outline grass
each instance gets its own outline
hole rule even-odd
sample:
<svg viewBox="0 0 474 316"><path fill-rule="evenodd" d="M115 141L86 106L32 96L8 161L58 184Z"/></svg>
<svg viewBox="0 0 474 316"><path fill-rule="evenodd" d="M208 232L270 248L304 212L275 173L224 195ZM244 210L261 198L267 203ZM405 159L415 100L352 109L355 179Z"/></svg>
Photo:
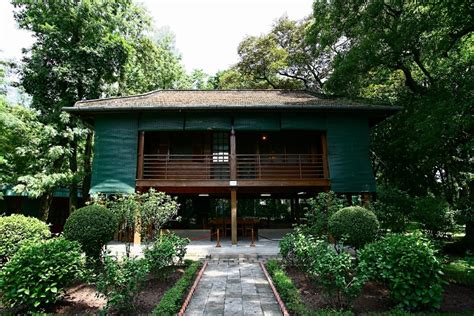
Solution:
<svg viewBox="0 0 474 316"><path fill-rule="evenodd" d="M474 256L466 256L466 257L455 260L445 264L443 271L447 280L453 282L469 286L474 286Z"/></svg>
<svg viewBox="0 0 474 316"><path fill-rule="evenodd" d="M266 267L278 292L286 307L288 311L291 315L310 315L312 314L308 309L302 300L297 288L295 286L290 278L289 278L276 260L271 260L267 262Z"/></svg>
<svg viewBox="0 0 474 316"><path fill-rule="evenodd" d="M186 269L183 275L177 283L170 289L165 293L159 303L154 309L150 315L174 315L179 311L187 293L189 289L193 283L195 279L197 272L201 266L201 262L192 262Z"/></svg>

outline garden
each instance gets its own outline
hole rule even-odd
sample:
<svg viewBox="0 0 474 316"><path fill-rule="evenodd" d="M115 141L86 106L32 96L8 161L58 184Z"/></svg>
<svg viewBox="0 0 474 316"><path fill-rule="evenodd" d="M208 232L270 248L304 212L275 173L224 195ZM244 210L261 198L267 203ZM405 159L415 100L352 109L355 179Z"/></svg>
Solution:
<svg viewBox="0 0 474 316"><path fill-rule="evenodd" d="M460 242L452 211L443 203L432 197L417 200L409 211L410 199L399 192L381 188L378 201L363 206L347 206L347 201L332 193L321 193L316 197L309 200L304 223L296 226L294 232L285 236L280 243L281 261L273 260L266 265L275 285L290 314L294 315L329 314L358 314L383 313L400 315L412 313L432 313L465 314L474 312L474 255L468 250L461 254L458 247L452 247ZM420 216L426 216L417 222ZM453 248L459 251L453 254Z"/></svg>
<svg viewBox="0 0 474 316"><path fill-rule="evenodd" d="M174 314L178 312L201 264L183 259L189 240L170 233L161 234L149 233L148 228L153 227L152 232L158 232L162 226L172 219L176 219L179 206L175 199L161 192L151 191L142 194L138 193L125 196L105 197L98 198L92 203L75 211L70 215L60 236L52 236L46 223L38 219L17 214L0 217L0 313L10 313L19 314L35 312L70 314L98 313L117 314ZM106 244L112 240L117 232L129 231L138 229L147 242L141 257L132 257L129 243L124 254L115 254L108 250Z"/></svg>

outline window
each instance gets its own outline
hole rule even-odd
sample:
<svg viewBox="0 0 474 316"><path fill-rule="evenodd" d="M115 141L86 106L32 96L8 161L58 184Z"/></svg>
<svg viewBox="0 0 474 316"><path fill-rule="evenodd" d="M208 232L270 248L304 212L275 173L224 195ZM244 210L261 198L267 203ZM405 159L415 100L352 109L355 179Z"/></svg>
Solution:
<svg viewBox="0 0 474 316"><path fill-rule="evenodd" d="M215 132L217 133L213 133L212 146L212 161L215 163L225 163L229 162L229 134L225 132Z"/></svg>

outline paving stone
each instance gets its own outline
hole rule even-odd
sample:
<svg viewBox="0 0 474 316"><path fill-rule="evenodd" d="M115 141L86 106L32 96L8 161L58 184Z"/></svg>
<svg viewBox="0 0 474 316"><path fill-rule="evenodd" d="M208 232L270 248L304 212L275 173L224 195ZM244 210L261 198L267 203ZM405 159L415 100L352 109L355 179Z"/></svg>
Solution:
<svg viewBox="0 0 474 316"><path fill-rule="evenodd" d="M190 315L208 316L215 315L281 315L280 308L266 279L258 263L251 263L249 259L237 256L234 258L226 258L222 259L212 258L197 287L185 314ZM255 257L255 261L259 260Z"/></svg>

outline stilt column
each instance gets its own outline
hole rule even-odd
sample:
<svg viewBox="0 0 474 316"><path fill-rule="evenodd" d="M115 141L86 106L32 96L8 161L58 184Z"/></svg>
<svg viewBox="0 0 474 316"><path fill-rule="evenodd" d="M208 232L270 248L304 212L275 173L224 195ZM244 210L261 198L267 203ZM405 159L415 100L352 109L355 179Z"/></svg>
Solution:
<svg viewBox="0 0 474 316"><path fill-rule="evenodd" d="M237 193L235 189L232 189L231 192L231 235L232 245L237 245Z"/></svg>

